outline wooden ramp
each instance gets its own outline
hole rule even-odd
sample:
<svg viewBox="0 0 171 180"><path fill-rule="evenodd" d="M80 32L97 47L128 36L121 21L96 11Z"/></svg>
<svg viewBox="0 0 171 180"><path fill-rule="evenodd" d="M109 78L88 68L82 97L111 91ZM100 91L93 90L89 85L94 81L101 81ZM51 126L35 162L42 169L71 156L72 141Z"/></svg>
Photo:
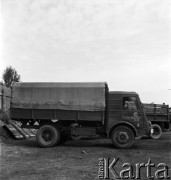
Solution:
<svg viewBox="0 0 171 180"><path fill-rule="evenodd" d="M3 113L5 115L9 114L6 112L10 109L11 95L11 89L6 87L2 85L0 85L0 118L0 126L2 126L4 127L6 131L9 135L10 136L15 139L27 139L33 137L35 137L37 130L33 129L32 130L27 128L28 129L22 128L21 129L20 123L16 121L8 120L3 120L2 122L3 117Z"/></svg>
<svg viewBox="0 0 171 180"><path fill-rule="evenodd" d="M27 139L35 137L36 135L37 130L33 129L32 130L27 128L28 129L22 128L21 128L19 124L16 122L11 120L10 119L9 124L5 123L1 121L1 125L5 127L5 128L9 133L10 135L14 137L14 139Z"/></svg>

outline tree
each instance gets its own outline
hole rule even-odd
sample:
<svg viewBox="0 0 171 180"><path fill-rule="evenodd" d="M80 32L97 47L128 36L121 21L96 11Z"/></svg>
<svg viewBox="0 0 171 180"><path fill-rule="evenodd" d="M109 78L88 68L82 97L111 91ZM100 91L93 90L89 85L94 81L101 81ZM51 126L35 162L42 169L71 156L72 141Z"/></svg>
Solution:
<svg viewBox="0 0 171 180"><path fill-rule="evenodd" d="M14 67L13 69L12 66L8 66L4 71L3 75L2 76L3 81L5 86L9 88L12 88L14 83L16 82L20 82L20 74L19 76L17 72Z"/></svg>

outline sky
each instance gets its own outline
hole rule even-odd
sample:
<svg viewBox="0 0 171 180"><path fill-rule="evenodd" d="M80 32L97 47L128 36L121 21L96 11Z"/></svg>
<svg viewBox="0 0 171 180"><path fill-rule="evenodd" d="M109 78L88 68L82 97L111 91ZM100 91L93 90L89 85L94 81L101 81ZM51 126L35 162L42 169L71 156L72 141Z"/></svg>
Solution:
<svg viewBox="0 0 171 180"><path fill-rule="evenodd" d="M70 0L41 0L37 1L31 0L1 0L0 31L1 29L0 46L0 73L1 77L5 68L10 65L17 70L21 77L22 82L99 82L104 81L108 83L109 90L114 91L137 91L143 103L165 103L171 105L171 74L171 0Z"/></svg>

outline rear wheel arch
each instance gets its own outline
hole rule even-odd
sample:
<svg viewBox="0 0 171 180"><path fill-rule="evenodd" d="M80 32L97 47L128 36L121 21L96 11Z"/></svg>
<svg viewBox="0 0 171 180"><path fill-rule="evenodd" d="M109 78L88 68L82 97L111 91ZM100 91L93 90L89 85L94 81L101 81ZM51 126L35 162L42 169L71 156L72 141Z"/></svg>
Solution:
<svg viewBox="0 0 171 180"><path fill-rule="evenodd" d="M62 125L61 121L58 121L54 122L54 121L50 119L48 120L40 120L39 123L39 127L43 126L44 125L51 125L58 128L59 130Z"/></svg>

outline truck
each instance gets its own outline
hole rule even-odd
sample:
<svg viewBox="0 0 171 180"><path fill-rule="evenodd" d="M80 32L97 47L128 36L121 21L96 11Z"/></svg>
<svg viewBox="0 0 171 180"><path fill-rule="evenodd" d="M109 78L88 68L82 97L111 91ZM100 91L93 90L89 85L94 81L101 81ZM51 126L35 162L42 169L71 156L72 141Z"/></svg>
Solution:
<svg viewBox="0 0 171 180"><path fill-rule="evenodd" d="M149 104L150 103L143 103L147 118L152 124L152 128L153 126L154 133L151 134L151 137L154 139L159 139L163 130L163 132L170 131L170 120L169 105L164 104L166 103L161 104L157 104L153 103Z"/></svg>
<svg viewBox="0 0 171 180"><path fill-rule="evenodd" d="M105 82L74 82L70 83L64 82L27 82L23 83L14 83L10 108L10 117L12 120L20 123L22 128L37 129L36 138L38 145L46 148L61 144L71 137L76 139L83 136L87 136L91 137L98 136L106 138L110 138L114 146L122 149L131 147L134 143L136 137L150 134L151 128L151 124L148 120L145 113L143 104L141 102L139 96L136 92L116 91L109 91L108 84Z"/></svg>

